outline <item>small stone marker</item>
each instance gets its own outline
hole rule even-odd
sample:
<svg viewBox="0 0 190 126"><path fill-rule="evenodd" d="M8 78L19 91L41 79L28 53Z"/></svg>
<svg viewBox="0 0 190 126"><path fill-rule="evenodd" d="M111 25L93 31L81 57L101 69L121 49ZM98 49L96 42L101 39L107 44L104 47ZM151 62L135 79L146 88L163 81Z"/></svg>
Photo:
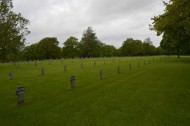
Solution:
<svg viewBox="0 0 190 126"><path fill-rule="evenodd" d="M16 68L20 68L20 64L18 62L16 65Z"/></svg>
<svg viewBox="0 0 190 126"><path fill-rule="evenodd" d="M129 65L129 70L131 70L131 62Z"/></svg>
<svg viewBox="0 0 190 126"><path fill-rule="evenodd" d="M75 88L74 87L75 76L71 76L70 78L71 88Z"/></svg>
<svg viewBox="0 0 190 126"><path fill-rule="evenodd" d="M44 68L42 66L41 71L41 75L44 75Z"/></svg>
<svg viewBox="0 0 190 126"><path fill-rule="evenodd" d="M117 69L117 73L120 74L120 66L118 66Z"/></svg>
<svg viewBox="0 0 190 126"><path fill-rule="evenodd" d="M96 62L94 60L94 68L96 66Z"/></svg>
<svg viewBox="0 0 190 126"><path fill-rule="evenodd" d="M81 68L83 68L83 63L81 63Z"/></svg>
<svg viewBox="0 0 190 126"><path fill-rule="evenodd" d="M14 61L14 65L16 68L16 61Z"/></svg>
<svg viewBox="0 0 190 126"><path fill-rule="evenodd" d="M35 66L37 66L37 62L35 60Z"/></svg>
<svg viewBox="0 0 190 126"><path fill-rule="evenodd" d="M103 70L101 68L100 73L100 79L103 79Z"/></svg>
<svg viewBox="0 0 190 126"><path fill-rule="evenodd" d="M49 65L51 65L51 60L49 60Z"/></svg>
<svg viewBox="0 0 190 126"><path fill-rule="evenodd" d="M9 76L11 81L13 78L13 72L11 71L9 71Z"/></svg>
<svg viewBox="0 0 190 126"><path fill-rule="evenodd" d="M25 88L22 86L20 86L16 88L16 93L18 101L18 104L20 104L24 103L24 94Z"/></svg>
<svg viewBox="0 0 190 126"><path fill-rule="evenodd" d="M64 65L64 71L67 71L67 67L68 66Z"/></svg>

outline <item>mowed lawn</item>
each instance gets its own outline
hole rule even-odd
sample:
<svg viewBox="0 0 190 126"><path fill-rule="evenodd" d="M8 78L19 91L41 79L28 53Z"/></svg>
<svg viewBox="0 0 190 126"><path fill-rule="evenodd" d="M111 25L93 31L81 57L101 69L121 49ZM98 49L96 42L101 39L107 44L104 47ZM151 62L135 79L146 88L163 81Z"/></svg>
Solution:
<svg viewBox="0 0 190 126"><path fill-rule="evenodd" d="M159 126L190 126L190 57L182 57L179 59L175 57L156 57L134 57L85 59L75 59L73 60L65 59L62 64L62 60L53 60L50 66L48 61L38 61L36 67L33 62L23 62L15 67L12 63L0 64L0 126L76 126ZM16 87L21 85L25 87L24 105L17 105ZM74 74L76 78L74 90L70 88L70 76ZM11 69L14 75L14 79L10 81L8 73ZM101 81L99 74L101 68L103 71L103 78ZM42 76L40 70L43 66L45 70L45 74ZM120 65L120 74L117 73L117 66ZM64 64L67 64L67 71L64 71ZM132 68L133 69L129 70L129 62ZM83 63L83 68L81 68L81 63ZM140 65L138 69L138 61ZM96 64L94 67L94 60Z"/></svg>

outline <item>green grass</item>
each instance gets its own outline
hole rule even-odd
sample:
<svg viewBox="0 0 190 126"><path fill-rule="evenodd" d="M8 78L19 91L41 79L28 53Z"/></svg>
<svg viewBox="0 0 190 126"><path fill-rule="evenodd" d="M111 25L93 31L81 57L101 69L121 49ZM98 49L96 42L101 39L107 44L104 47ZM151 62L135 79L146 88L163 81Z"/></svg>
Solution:
<svg viewBox="0 0 190 126"><path fill-rule="evenodd" d="M66 59L62 65L60 60L54 60L50 66L47 61L41 62L35 67L34 62L28 63L20 63L20 68L16 68L12 63L0 64L0 126L49 126L55 125L62 126L143 126L190 126L190 57L182 57L178 59L175 57L166 57L160 60L160 57L154 57L154 64L153 61L153 57L132 57L123 58L108 58L86 59L81 60L77 59L72 60ZM17 104L17 98L15 92L17 86L21 85L25 87L25 100L24 104L20 105ZM75 88L71 90L69 80L71 75L75 75L76 79L75 84ZM10 81L8 73L11 69L14 74L14 79ZM99 73L100 69L103 69L104 78L100 81ZM45 70L45 75L41 75L40 70L43 66ZM120 75L117 74L117 66L120 65ZM67 64L68 70L64 72L64 64ZM144 60L149 61L152 63L144 65ZM129 63L132 63L132 71L129 70ZM81 69L80 67L82 61L85 68ZM96 61L96 67L92 66L94 61ZM137 67L138 61L140 64L140 68Z"/></svg>

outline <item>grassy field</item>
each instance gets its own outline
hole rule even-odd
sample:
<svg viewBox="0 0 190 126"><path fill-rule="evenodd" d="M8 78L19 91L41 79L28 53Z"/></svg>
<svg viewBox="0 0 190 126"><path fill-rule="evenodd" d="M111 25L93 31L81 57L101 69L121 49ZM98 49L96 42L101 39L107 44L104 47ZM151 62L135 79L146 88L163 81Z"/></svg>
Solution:
<svg viewBox="0 0 190 126"><path fill-rule="evenodd" d="M76 59L72 60L66 59L61 64L61 60L55 60L49 65L48 61L38 62L36 67L33 62L20 63L15 67L12 63L0 64L0 126L51 126L55 125L62 126L144 126L190 126L190 57L182 57L178 59L175 57L166 57L162 58L158 57L125 57L123 58L108 58L86 59ZM25 87L25 99L24 104L20 105L17 104L16 87L21 85ZM70 75L76 75L75 88L70 89ZM8 73L11 69L14 75L14 79L10 81ZM103 78L101 81L99 74L101 68L103 71ZM41 67L45 68L45 74L41 75ZM117 73L117 66L120 65L120 74ZM64 64L67 64L67 71L64 71ZM129 63L131 63L132 69L129 71ZM81 68L81 63L83 63L83 68ZM94 61L96 62L96 66L94 66ZM138 69L138 61L140 65Z"/></svg>

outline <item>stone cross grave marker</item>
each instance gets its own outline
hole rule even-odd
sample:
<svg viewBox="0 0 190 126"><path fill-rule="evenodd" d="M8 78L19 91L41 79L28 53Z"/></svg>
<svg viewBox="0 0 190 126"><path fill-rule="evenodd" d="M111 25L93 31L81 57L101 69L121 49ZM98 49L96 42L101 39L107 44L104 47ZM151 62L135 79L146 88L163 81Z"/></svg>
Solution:
<svg viewBox="0 0 190 126"><path fill-rule="evenodd" d="M9 77L11 81L13 78L13 72L11 71L9 71Z"/></svg>
<svg viewBox="0 0 190 126"><path fill-rule="evenodd" d="M71 88L75 88L74 87L75 76L72 75L70 78L70 82Z"/></svg>
<svg viewBox="0 0 190 126"><path fill-rule="evenodd" d="M37 65L37 61L34 62L36 68Z"/></svg>
<svg viewBox="0 0 190 126"><path fill-rule="evenodd" d="M15 60L14 62L14 66L16 67L16 63L17 64Z"/></svg>
<svg viewBox="0 0 190 126"><path fill-rule="evenodd" d="M64 67L64 71L67 71L67 67L65 63Z"/></svg>
<svg viewBox="0 0 190 126"><path fill-rule="evenodd" d="M20 64L18 62L16 65L16 68L20 68Z"/></svg>
<svg viewBox="0 0 190 126"><path fill-rule="evenodd" d="M129 65L129 70L131 70L131 62Z"/></svg>
<svg viewBox="0 0 190 126"><path fill-rule="evenodd" d="M83 68L83 63L81 63L81 68Z"/></svg>
<svg viewBox="0 0 190 126"><path fill-rule="evenodd" d="M42 66L41 71L41 75L44 75L44 68Z"/></svg>
<svg viewBox="0 0 190 126"><path fill-rule="evenodd" d="M51 60L47 60L49 61L49 65L51 65Z"/></svg>
<svg viewBox="0 0 190 126"><path fill-rule="evenodd" d="M103 70L101 68L100 73L100 79L103 79Z"/></svg>
<svg viewBox="0 0 190 126"><path fill-rule="evenodd" d="M117 66L117 73L120 74L120 66Z"/></svg>
<svg viewBox="0 0 190 126"><path fill-rule="evenodd" d="M18 101L18 104L20 104L24 103L24 96L25 88L22 86L18 86L16 89L16 93Z"/></svg>

